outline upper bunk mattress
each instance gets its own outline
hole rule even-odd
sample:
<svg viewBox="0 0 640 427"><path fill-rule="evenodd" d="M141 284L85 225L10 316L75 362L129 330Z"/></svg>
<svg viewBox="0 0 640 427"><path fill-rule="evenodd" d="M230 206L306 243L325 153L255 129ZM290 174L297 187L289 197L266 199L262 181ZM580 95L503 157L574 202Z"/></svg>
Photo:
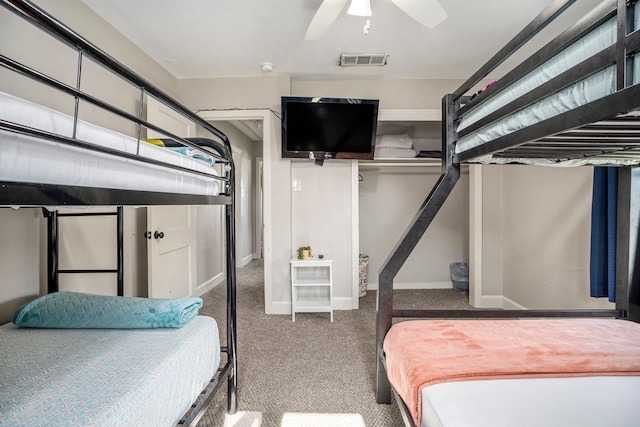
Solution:
<svg viewBox="0 0 640 427"><path fill-rule="evenodd" d="M616 66L610 66L602 70L584 78L567 87L520 110L514 112L460 138L456 143L455 152L459 154L548 119L609 95L616 91ZM573 67L590 58L616 42L616 18L611 18L530 72L463 116L456 130L461 131L502 107L519 98ZM634 159L590 158L581 158L562 160L555 159L494 157L487 155L469 161L480 163L519 163L564 166L599 165L637 165L640 160ZM640 67L640 57L636 56L633 60L635 71ZM634 72L634 84L639 82L639 72Z"/></svg>
<svg viewBox="0 0 640 427"><path fill-rule="evenodd" d="M214 375L220 364L220 350L218 328L214 319L204 316L197 316L180 329L41 329L19 328L12 324L0 326L0 377L2 381L0 392L0 426L68 426L72 425L93 426L175 426Z"/></svg>
<svg viewBox="0 0 640 427"><path fill-rule="evenodd" d="M37 183L131 190L216 196L220 191L220 183L218 179L195 173L85 149L66 144L0 130L0 181L10 182ZM77 139L96 145L131 154L139 152L139 156L211 175L219 175L210 163L151 144L144 143L125 135L84 122L78 121L76 135ZM72 136L73 118L59 112L4 93L0 92L0 117L7 121L68 137Z"/></svg>

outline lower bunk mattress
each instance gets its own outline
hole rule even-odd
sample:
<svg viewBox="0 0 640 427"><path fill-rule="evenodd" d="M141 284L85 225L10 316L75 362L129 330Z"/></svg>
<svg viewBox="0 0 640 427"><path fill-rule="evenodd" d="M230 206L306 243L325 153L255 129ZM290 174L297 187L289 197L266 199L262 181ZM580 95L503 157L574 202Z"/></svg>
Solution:
<svg viewBox="0 0 640 427"><path fill-rule="evenodd" d="M216 373L220 363L220 349L218 327L214 319L206 316L196 316L180 329L42 329L20 328L12 324L0 326L0 377L2 381L0 392L0 426L68 426L72 425L93 426L175 426Z"/></svg>
<svg viewBox="0 0 640 427"><path fill-rule="evenodd" d="M415 425L428 427L453 426L595 426L608 425L637 426L640 419L635 408L640 404L640 324L629 321L612 319L513 319L509 320L418 320L398 323L389 330L384 343L386 369L390 382L407 407Z"/></svg>
<svg viewBox="0 0 640 427"><path fill-rule="evenodd" d="M453 382L436 384L425 388L422 393L422 414L420 427L510 427L514 426L523 427L601 427L606 426L637 427L640 421L637 410L640 406L640 376L598 376L592 377L507 379Z"/></svg>

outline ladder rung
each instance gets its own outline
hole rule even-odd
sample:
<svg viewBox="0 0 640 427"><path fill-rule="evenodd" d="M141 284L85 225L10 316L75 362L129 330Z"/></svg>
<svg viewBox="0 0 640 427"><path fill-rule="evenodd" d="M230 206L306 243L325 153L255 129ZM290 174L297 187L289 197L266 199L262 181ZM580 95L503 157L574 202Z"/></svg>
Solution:
<svg viewBox="0 0 640 427"><path fill-rule="evenodd" d="M80 269L62 270L60 269L56 271L59 273L71 273L69 274L78 273L116 273L119 271L116 269Z"/></svg>
<svg viewBox="0 0 640 427"><path fill-rule="evenodd" d="M73 217L92 216L117 216L117 212L92 213L88 212L86 213L58 213L58 217Z"/></svg>

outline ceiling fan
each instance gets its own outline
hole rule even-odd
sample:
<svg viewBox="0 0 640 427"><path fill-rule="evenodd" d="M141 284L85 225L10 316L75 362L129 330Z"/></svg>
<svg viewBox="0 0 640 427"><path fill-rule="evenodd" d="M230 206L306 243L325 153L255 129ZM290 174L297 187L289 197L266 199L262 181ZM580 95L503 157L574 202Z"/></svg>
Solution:
<svg viewBox="0 0 640 427"><path fill-rule="evenodd" d="M412 18L427 28L433 28L443 21L446 17L446 13L438 1L439 0L390 0L397 6ZM309 26L304 40L316 40L322 37L337 18L349 0L323 0L315 14ZM365 16L371 16L370 0L351 0L351 4L347 13L354 15Z"/></svg>

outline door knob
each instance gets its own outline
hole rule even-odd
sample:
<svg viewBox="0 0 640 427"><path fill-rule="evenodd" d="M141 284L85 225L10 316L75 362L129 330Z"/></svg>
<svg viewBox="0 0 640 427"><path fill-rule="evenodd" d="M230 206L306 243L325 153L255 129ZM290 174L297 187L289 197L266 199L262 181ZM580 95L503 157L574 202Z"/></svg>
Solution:
<svg viewBox="0 0 640 427"><path fill-rule="evenodd" d="M163 232L155 231L153 236L154 236L155 239L162 239L164 237L164 233Z"/></svg>
<svg viewBox="0 0 640 427"><path fill-rule="evenodd" d="M151 232L149 231L145 231L144 234L144 238L149 239L151 239L152 235L151 237Z"/></svg>

